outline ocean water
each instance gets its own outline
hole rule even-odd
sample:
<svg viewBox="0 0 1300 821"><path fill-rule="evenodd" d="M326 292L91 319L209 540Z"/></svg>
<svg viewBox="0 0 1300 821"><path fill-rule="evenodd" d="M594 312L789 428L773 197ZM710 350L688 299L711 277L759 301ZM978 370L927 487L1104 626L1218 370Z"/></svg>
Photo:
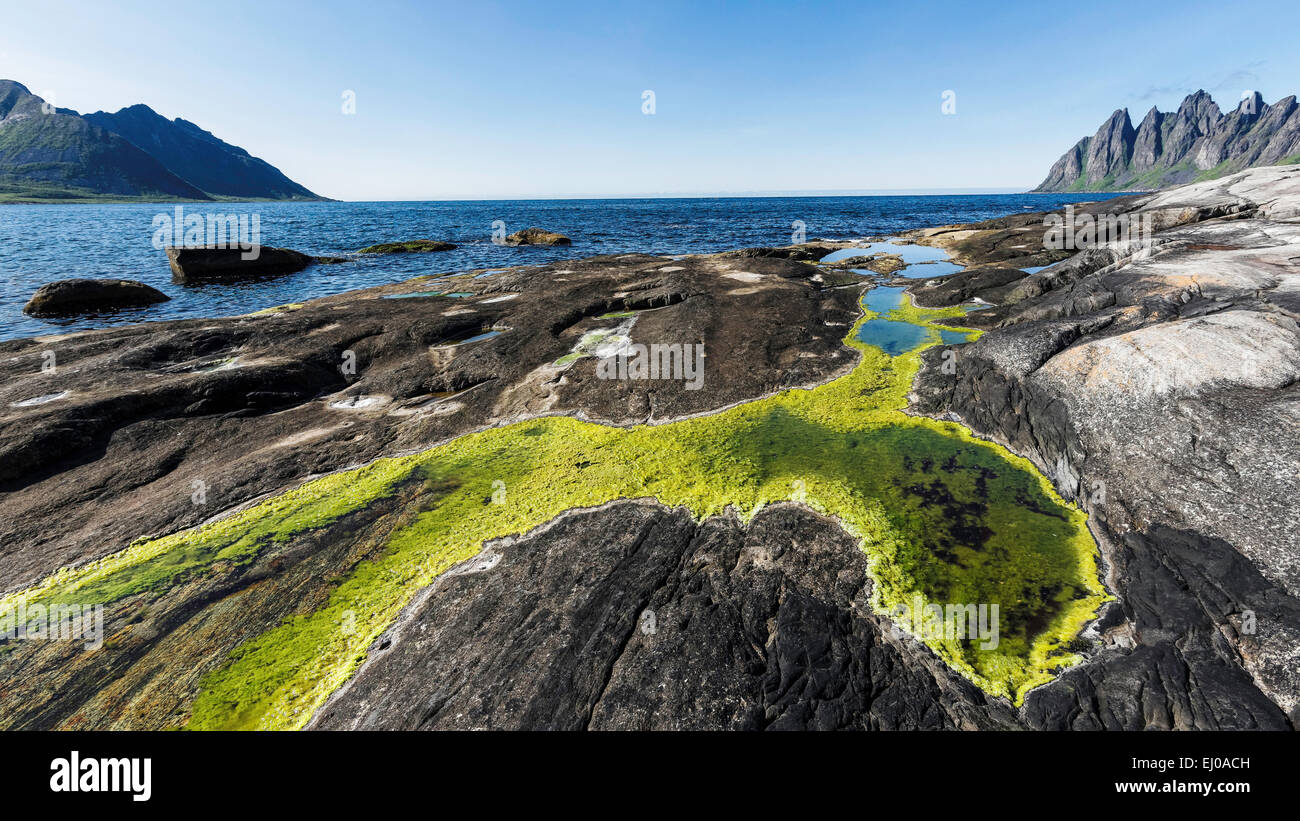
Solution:
<svg viewBox="0 0 1300 821"><path fill-rule="evenodd" d="M291 248L315 255L346 255L372 243L431 238L455 243L460 247L448 252L368 257L344 264L314 266L284 277L246 282L186 286L173 283L164 252L154 247L154 217L174 215L174 204L74 205L0 205L0 340L143 321L235 315L349 290L400 281L414 276L537 263L602 254L638 252L666 255L715 252L739 247L790 245L794 221L803 222L807 238L850 239L936 225L976 221L1023 211L1040 211L1106 195L1051 194L717 198L335 203L186 203L185 214L258 215L262 245ZM172 298L169 302L92 317L37 319L23 315L20 309L41 284L72 277L135 279L154 286ZM508 247L491 242L494 221L503 222L507 233L536 226L565 233L574 243L566 248Z"/></svg>

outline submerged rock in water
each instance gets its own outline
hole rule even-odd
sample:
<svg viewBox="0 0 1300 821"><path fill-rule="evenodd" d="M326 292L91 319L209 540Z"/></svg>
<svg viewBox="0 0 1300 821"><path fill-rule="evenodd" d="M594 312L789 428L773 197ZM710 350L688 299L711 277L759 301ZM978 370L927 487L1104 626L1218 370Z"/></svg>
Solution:
<svg viewBox="0 0 1300 821"><path fill-rule="evenodd" d="M512 246L527 245L553 246L566 245L571 245L571 240L565 235L537 228L529 228L513 233L505 239L505 244Z"/></svg>
<svg viewBox="0 0 1300 821"><path fill-rule="evenodd" d="M836 250L834 247L814 245L795 245L784 247L763 247L747 248L724 252L718 255L725 258L745 259L764 258L780 258L798 261L816 261Z"/></svg>
<svg viewBox="0 0 1300 821"><path fill-rule="evenodd" d="M138 281L114 279L73 278L45 284L38 289L24 307L23 312L33 316L61 316L91 313L130 307L139 307L169 301L169 297L156 289Z"/></svg>
<svg viewBox="0 0 1300 821"><path fill-rule="evenodd" d="M840 268L859 269L865 269L876 273L885 275L895 273L908 267L901 257L895 254L876 253L868 255L850 257L830 264Z"/></svg>
<svg viewBox="0 0 1300 821"><path fill-rule="evenodd" d="M242 277L274 275L294 273L317 261L313 257L291 249L263 247L247 251L238 247L232 248L198 247L194 248L178 247L167 247L166 251L175 282L192 283Z"/></svg>
<svg viewBox="0 0 1300 821"><path fill-rule="evenodd" d="M447 251L455 249L457 245L446 242L423 239L409 241L380 243L363 248L357 253L366 254L387 254L410 253L421 253Z"/></svg>

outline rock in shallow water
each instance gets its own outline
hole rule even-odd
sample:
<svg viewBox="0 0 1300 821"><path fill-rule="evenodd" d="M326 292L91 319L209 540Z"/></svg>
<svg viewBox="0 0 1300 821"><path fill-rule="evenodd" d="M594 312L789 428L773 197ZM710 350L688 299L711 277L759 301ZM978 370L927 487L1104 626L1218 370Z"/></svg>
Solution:
<svg viewBox="0 0 1300 821"><path fill-rule="evenodd" d="M424 239L420 240L380 243L362 249L357 253L366 254L426 253L453 250L458 246L447 242Z"/></svg>
<svg viewBox="0 0 1300 821"><path fill-rule="evenodd" d="M238 248L213 248L209 247L189 248L168 247L166 251L175 282L186 284L250 276L262 276L292 273L303 269L315 262L313 257L290 249L263 247L248 251Z"/></svg>
<svg viewBox="0 0 1300 821"><path fill-rule="evenodd" d="M24 313L34 316L62 316L91 313L130 307L140 307L167 301L171 298L146 284L133 280L76 278L52 282L40 287L24 307Z"/></svg>
<svg viewBox="0 0 1300 821"><path fill-rule="evenodd" d="M571 241L568 237L558 233L536 228L529 228L514 233L505 239L505 244L512 246L527 245L555 246L564 245L571 245Z"/></svg>

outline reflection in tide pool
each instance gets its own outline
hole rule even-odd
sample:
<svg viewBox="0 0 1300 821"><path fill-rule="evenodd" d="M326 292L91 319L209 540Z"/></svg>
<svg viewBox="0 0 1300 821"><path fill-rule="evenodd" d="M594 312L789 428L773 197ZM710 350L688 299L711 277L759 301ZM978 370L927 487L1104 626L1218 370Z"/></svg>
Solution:
<svg viewBox="0 0 1300 821"><path fill-rule="evenodd" d="M932 262L913 264L898 272L899 276L912 279L923 279L944 276L964 271L964 266L948 261Z"/></svg>
<svg viewBox="0 0 1300 821"><path fill-rule="evenodd" d="M823 263L836 262L859 256L869 256L879 253L899 256L907 267L898 272L898 276L906 278L929 278L942 276L963 271L964 267L950 261L946 252L942 249L923 245L901 244L888 241L869 243L867 246L841 249L833 252L818 261Z"/></svg>
<svg viewBox="0 0 1300 821"><path fill-rule="evenodd" d="M868 256L878 253L882 253L899 256L906 265L930 262L940 262L948 259L948 254L941 249L928 246L911 244L900 244L887 241L871 243L867 246L847 248L835 251L818 261L825 263L834 262L858 256Z"/></svg>
<svg viewBox="0 0 1300 821"><path fill-rule="evenodd" d="M891 356L897 356L915 348L931 339L933 334L937 332L942 343L948 345L965 343L970 335L966 332L928 327L897 319L889 318L888 313L901 306L904 298L904 289L900 287L878 287L867 292L862 299L863 306L879 316L863 323L858 329L858 340L880 348Z"/></svg>

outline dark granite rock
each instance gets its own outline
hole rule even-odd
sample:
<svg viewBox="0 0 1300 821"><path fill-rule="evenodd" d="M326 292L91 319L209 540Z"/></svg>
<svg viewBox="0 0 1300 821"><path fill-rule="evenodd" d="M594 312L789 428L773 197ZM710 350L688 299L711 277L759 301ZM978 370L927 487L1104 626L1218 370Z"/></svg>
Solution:
<svg viewBox="0 0 1300 821"><path fill-rule="evenodd" d="M207 281L279 275L296 272L316 262L313 257L293 250L263 246L249 251L238 248L196 247L167 247L166 252L175 282L187 284L197 284Z"/></svg>
<svg viewBox="0 0 1300 821"><path fill-rule="evenodd" d="M557 233L538 228L527 228L509 235L504 241L506 245L514 246L525 245L552 246L571 245L571 241L567 236Z"/></svg>
<svg viewBox="0 0 1300 821"><path fill-rule="evenodd" d="M23 308L24 313L35 316L61 316L103 312L123 308L145 306L167 301L171 298L146 284L130 280L76 278L47 283L37 290Z"/></svg>
<svg viewBox="0 0 1300 821"><path fill-rule="evenodd" d="M529 729L696 730L969 729L1013 726L1014 713L950 671L916 641L894 637L887 623L870 613L866 556L838 525L794 504L768 507L747 526L730 517L694 522L686 511L628 501L570 514L522 538L490 546L428 589L371 648L369 662L319 711L313 726L319 729Z"/></svg>
<svg viewBox="0 0 1300 821"><path fill-rule="evenodd" d="M801 261L816 261L836 250L834 247L805 244L782 247L761 247L741 249L724 252L719 255L725 258L740 259L771 258L777 258Z"/></svg>

